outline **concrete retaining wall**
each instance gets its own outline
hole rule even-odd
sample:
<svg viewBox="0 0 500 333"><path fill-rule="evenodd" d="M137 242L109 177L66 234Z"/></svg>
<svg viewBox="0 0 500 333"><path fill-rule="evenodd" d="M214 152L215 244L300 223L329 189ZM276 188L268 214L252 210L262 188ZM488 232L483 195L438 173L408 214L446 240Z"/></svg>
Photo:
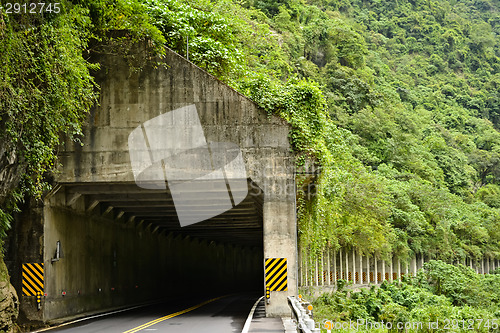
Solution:
<svg viewBox="0 0 500 333"><path fill-rule="evenodd" d="M310 257L303 250L300 260L300 287L335 286L339 279L350 281L355 285L374 284L379 284L386 280L390 282L401 279L406 275L416 275L417 271L423 268L425 263L432 259L423 254L419 254L410 258L403 259L396 256L386 260L372 256L362 255L351 249L340 249L337 251L331 250L323 252L323 255L316 259ZM500 260L493 258L482 258L478 259L468 258L464 258L460 263L474 269L479 274L487 274L491 271L500 267ZM460 262L457 261L452 264L457 264Z"/></svg>

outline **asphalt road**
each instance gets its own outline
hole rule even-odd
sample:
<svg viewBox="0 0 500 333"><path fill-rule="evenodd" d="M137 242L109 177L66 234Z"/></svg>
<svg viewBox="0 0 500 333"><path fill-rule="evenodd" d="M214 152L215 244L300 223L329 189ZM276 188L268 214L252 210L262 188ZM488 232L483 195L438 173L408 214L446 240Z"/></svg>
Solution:
<svg viewBox="0 0 500 333"><path fill-rule="evenodd" d="M232 295L218 299L208 298L171 301L166 303L158 304L85 321L53 329L46 332L85 333L99 332L114 333L156 332L195 333L231 333L235 332L240 333L255 301L260 297L256 295Z"/></svg>

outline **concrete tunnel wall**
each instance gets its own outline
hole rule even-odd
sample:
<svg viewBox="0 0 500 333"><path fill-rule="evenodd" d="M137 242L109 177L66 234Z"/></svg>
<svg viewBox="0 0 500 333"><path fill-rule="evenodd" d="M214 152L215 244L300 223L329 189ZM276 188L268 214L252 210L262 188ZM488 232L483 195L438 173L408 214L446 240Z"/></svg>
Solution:
<svg viewBox="0 0 500 333"><path fill-rule="evenodd" d="M46 200L44 210L44 243L45 291L47 295L44 299L43 316L44 321L95 311L99 311L166 297L173 299L195 293L227 293L237 290L259 288L255 284L261 272L262 251L229 245L219 244L164 233L160 234L120 219L114 219L106 214L102 215L98 210L90 213L86 211L84 200L80 199L70 206L66 206L66 195L62 190ZM61 242L63 258L53 262L57 241ZM205 289L207 285L211 286L210 290Z"/></svg>

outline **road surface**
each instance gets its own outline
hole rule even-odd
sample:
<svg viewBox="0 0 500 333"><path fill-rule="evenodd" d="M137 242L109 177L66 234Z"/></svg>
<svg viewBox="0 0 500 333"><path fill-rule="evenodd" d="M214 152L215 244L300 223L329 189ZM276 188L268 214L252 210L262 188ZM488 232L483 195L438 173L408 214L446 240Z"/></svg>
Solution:
<svg viewBox="0 0 500 333"><path fill-rule="evenodd" d="M163 332L188 333L240 333L255 301L260 297L257 295L232 295L219 298L208 298L171 301L167 303L158 304L123 312L116 314L80 322L75 324L49 330L47 333L94 333L103 332L108 333Z"/></svg>

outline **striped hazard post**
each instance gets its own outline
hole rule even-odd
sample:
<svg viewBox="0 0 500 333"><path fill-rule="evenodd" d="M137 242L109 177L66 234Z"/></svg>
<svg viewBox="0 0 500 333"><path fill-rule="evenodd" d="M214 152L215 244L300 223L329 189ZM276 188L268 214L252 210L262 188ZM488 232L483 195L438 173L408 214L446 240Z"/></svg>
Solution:
<svg viewBox="0 0 500 333"><path fill-rule="evenodd" d="M43 263L27 263L22 265L22 292L24 296L36 296L41 293L43 294L44 286L44 270Z"/></svg>
<svg viewBox="0 0 500 333"><path fill-rule="evenodd" d="M267 287L271 291L287 291L287 258L267 258L265 262L266 289Z"/></svg>

